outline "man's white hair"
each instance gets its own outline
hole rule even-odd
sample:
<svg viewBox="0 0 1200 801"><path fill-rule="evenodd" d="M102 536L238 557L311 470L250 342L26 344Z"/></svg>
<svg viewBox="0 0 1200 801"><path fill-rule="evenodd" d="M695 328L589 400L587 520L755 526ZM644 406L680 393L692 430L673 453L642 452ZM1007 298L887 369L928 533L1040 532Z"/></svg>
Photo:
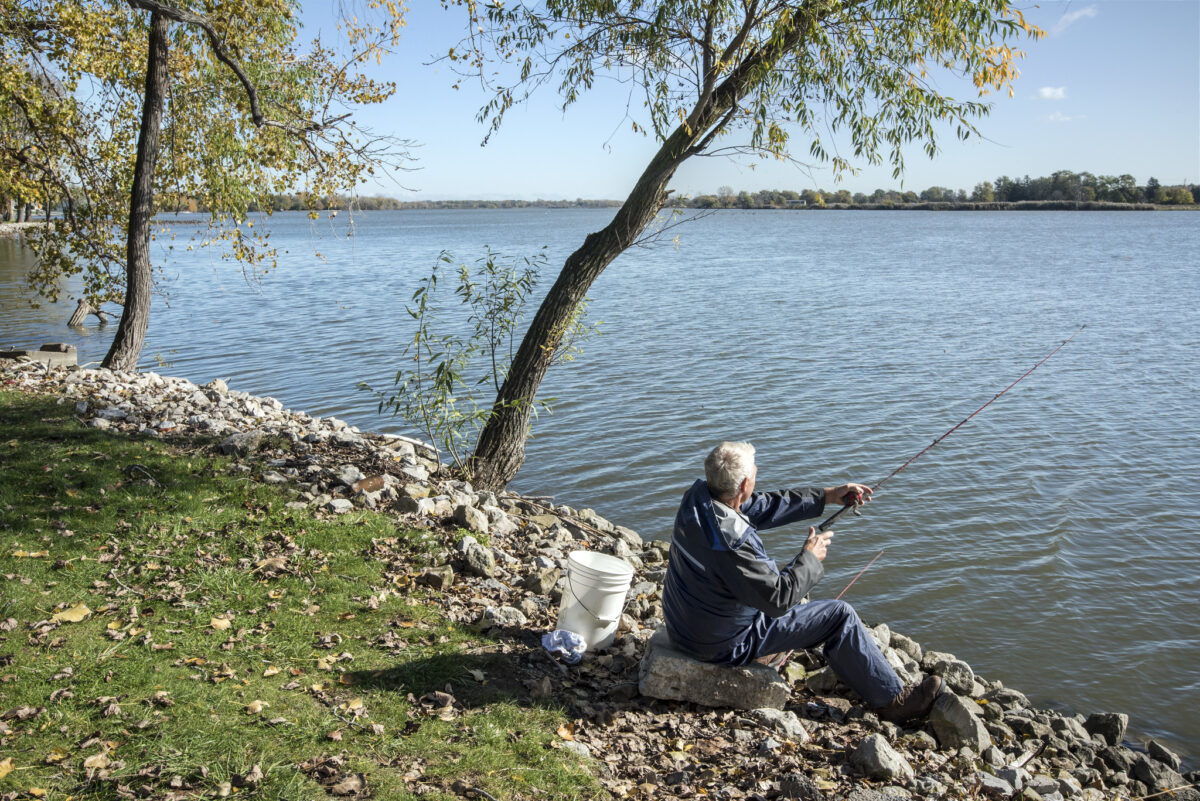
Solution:
<svg viewBox="0 0 1200 801"><path fill-rule="evenodd" d="M747 442L726 442L719 443L708 455L705 461L705 474L710 493L713 497L723 500L729 499L736 495L743 480L748 478L753 474L755 449L753 445Z"/></svg>

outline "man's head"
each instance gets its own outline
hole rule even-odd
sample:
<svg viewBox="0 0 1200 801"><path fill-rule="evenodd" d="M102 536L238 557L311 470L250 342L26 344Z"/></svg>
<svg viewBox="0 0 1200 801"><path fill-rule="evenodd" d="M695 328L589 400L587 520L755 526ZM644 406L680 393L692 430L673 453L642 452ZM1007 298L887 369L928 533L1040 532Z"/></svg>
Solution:
<svg viewBox="0 0 1200 801"><path fill-rule="evenodd" d="M748 442L722 442L709 453L705 461L705 474L710 493L713 497L726 502L736 498L744 489L747 496L753 489L756 473L756 468L754 459L755 447Z"/></svg>

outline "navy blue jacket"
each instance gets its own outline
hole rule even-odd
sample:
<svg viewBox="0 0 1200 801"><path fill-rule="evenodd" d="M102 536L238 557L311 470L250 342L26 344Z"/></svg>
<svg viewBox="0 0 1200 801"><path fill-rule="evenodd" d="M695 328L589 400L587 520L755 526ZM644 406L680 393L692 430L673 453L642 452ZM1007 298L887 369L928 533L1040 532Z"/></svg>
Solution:
<svg viewBox="0 0 1200 801"><path fill-rule="evenodd" d="M738 511L712 499L705 481L697 480L684 496L676 517L663 595L664 616L673 645L704 661L743 665L754 657L753 646L770 622L798 604L823 575L822 563L809 551L803 550L781 570L768 556L757 531L820 515L825 507L823 488L754 493Z"/></svg>

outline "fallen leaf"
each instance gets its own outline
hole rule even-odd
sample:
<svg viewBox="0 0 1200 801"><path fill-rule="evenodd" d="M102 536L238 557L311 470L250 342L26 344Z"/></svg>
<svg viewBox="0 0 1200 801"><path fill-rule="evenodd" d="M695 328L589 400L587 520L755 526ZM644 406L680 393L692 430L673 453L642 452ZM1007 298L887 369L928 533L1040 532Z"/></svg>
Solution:
<svg viewBox="0 0 1200 801"><path fill-rule="evenodd" d="M277 674L281 672L279 668L275 666L270 666L263 671L263 677L269 677Z"/></svg>
<svg viewBox="0 0 1200 801"><path fill-rule="evenodd" d="M12 758L8 757L0 761L0 779L2 779L14 770L15 764Z"/></svg>
<svg viewBox="0 0 1200 801"><path fill-rule="evenodd" d="M79 604L52 615L52 620L59 622L80 622L90 616L92 612L85 604Z"/></svg>
<svg viewBox="0 0 1200 801"><path fill-rule="evenodd" d="M341 730L333 730L335 731L328 732L326 736L330 741L340 742L343 738L343 734Z"/></svg>
<svg viewBox="0 0 1200 801"><path fill-rule="evenodd" d="M36 798L41 798L46 796L47 792L44 788L32 787L27 790L28 794Z"/></svg>
<svg viewBox="0 0 1200 801"><path fill-rule="evenodd" d="M210 621L210 626L216 630L228 630L231 626L231 621L221 618L212 618Z"/></svg>
<svg viewBox="0 0 1200 801"><path fill-rule="evenodd" d="M64 760L70 756L68 751L60 747L55 747L44 759L45 764L55 764ZM0 777L3 777L3 771L0 769Z"/></svg>
<svg viewBox="0 0 1200 801"><path fill-rule="evenodd" d="M471 674L475 681L482 683L485 679L485 674L482 670L474 669L467 669L467 672Z"/></svg>
<svg viewBox="0 0 1200 801"><path fill-rule="evenodd" d="M574 723L567 723L558 728L557 733L563 740L574 741Z"/></svg>
<svg viewBox="0 0 1200 801"><path fill-rule="evenodd" d="M269 703L261 700L256 699L247 705L246 709L247 713L256 715L261 713L265 708L269 706Z"/></svg>

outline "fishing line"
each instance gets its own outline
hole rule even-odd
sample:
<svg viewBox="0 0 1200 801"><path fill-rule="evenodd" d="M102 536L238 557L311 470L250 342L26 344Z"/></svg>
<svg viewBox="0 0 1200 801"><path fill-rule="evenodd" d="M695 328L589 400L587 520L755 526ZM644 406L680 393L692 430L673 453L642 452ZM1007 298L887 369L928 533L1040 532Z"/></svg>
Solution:
<svg viewBox="0 0 1200 801"><path fill-rule="evenodd" d="M870 488L872 494L880 487L937 445L990 405L1043 364L1064 347L1086 328L1086 323L1044 358L981 406L900 466ZM817 531L825 532L839 516L848 510L852 510L858 515L858 507L862 505L861 495L852 500L817 526ZM885 551L881 550L843 589L836 599L841 598L850 587Z"/></svg>

